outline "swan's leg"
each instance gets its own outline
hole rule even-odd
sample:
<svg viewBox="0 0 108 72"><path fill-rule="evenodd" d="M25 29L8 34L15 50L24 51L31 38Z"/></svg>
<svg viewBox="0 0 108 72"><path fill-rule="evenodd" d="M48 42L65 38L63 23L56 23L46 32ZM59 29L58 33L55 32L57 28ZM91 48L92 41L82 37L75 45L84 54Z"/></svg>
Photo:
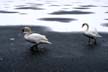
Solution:
<svg viewBox="0 0 108 72"><path fill-rule="evenodd" d="M94 44L96 45L97 44L96 39L95 37L94 39Z"/></svg>
<svg viewBox="0 0 108 72"><path fill-rule="evenodd" d="M91 39L89 36L88 44L91 45L92 40Z"/></svg>
<svg viewBox="0 0 108 72"><path fill-rule="evenodd" d="M88 43L90 44L90 40L91 41L89 37Z"/></svg>
<svg viewBox="0 0 108 72"><path fill-rule="evenodd" d="M93 38L92 41L92 45L96 45L97 44L96 39L97 38Z"/></svg>

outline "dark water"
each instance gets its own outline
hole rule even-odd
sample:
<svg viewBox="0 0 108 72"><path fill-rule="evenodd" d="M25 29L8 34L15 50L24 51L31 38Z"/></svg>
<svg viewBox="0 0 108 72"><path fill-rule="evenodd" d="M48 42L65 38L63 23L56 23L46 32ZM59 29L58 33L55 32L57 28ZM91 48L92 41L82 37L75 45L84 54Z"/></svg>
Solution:
<svg viewBox="0 0 108 72"><path fill-rule="evenodd" d="M69 0L70 1L63 0L65 1L55 0L56 1L50 0L49 1L43 0L36 0L31 1L27 0L14 0L16 1L10 0L0 0L0 52L0 72L108 72L108 27L107 19L108 11L107 7L108 7L107 1L90 1L90 2L86 0L78 1L74 1L76 2ZM33 30L33 32L42 33L40 34L45 34L48 38L53 44L49 45L40 45L39 48L39 52L33 52L30 50L33 46L32 44L24 40L22 31L23 27L29 25ZM83 23L87 22L90 26L91 27L96 28L102 36L102 37L97 39L97 44L96 46L92 46L88 45L88 38L85 37L81 31L82 22ZM50 31L52 30L56 32L54 32Z"/></svg>
<svg viewBox="0 0 108 72"><path fill-rule="evenodd" d="M107 39L108 35L107 33L99 33L103 36L102 38L98 38L97 41L98 44L95 46L88 46L88 38L85 37L81 32L73 33L63 33L51 32L45 27L32 27L33 31L36 32L43 34L45 34L53 44L51 45L40 45L39 48L39 52L31 52L30 49L32 46L33 45L29 43L24 40L22 32L21 33L22 26L15 26L11 27L11 26L9 27L0 27L0 66L0 72L107 72L108 70L108 37Z"/></svg>

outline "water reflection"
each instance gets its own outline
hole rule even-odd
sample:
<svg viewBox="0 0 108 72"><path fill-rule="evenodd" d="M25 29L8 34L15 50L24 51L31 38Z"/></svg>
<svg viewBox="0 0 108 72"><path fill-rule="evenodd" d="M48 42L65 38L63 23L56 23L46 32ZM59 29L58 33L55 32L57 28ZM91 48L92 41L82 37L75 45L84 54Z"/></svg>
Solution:
<svg viewBox="0 0 108 72"><path fill-rule="evenodd" d="M31 48L30 46L30 50L33 55L45 55L46 52L47 54L48 49L44 47L42 48L39 47L38 49L35 49L35 45L34 44ZM34 51L33 49L34 47Z"/></svg>
<svg viewBox="0 0 108 72"><path fill-rule="evenodd" d="M61 5L49 5L52 6L57 6L57 7Z"/></svg>
<svg viewBox="0 0 108 72"><path fill-rule="evenodd" d="M108 6L101 6L104 7L108 7Z"/></svg>

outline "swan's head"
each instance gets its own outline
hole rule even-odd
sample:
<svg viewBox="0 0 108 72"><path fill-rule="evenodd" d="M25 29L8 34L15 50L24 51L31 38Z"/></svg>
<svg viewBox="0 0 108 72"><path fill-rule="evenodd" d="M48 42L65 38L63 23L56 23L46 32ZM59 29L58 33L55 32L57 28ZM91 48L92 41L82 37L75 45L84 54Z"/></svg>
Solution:
<svg viewBox="0 0 108 72"><path fill-rule="evenodd" d="M83 22L82 27L87 26L89 25L86 23L84 23Z"/></svg>
<svg viewBox="0 0 108 72"><path fill-rule="evenodd" d="M24 27L22 30L23 33L32 33L32 31L30 27Z"/></svg>
<svg viewBox="0 0 108 72"><path fill-rule="evenodd" d="M87 23L83 23L82 25L82 29L84 26L88 26L87 27L86 31L87 30L89 29L89 25Z"/></svg>

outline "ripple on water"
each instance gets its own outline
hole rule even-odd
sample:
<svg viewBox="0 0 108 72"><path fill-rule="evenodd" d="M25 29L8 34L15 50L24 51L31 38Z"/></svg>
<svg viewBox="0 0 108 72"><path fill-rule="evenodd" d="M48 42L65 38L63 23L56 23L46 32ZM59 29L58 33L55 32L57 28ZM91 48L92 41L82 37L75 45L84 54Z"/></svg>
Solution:
<svg viewBox="0 0 108 72"><path fill-rule="evenodd" d="M73 9L89 9L91 8L81 7L76 7Z"/></svg>
<svg viewBox="0 0 108 72"><path fill-rule="evenodd" d="M10 13L10 14L14 13L18 13L20 12L12 11L0 10L0 13Z"/></svg>
<svg viewBox="0 0 108 72"><path fill-rule="evenodd" d="M104 12L107 13L108 13L108 12Z"/></svg>
<svg viewBox="0 0 108 72"><path fill-rule="evenodd" d="M81 7L98 7L95 5L81 5Z"/></svg>
<svg viewBox="0 0 108 72"><path fill-rule="evenodd" d="M77 10L73 11L58 11L50 13L50 14L55 15L60 15L73 14L77 15L86 14L93 14L94 12L82 11Z"/></svg>
<svg viewBox="0 0 108 72"><path fill-rule="evenodd" d="M108 27L108 23L104 23L100 25L103 25L101 26Z"/></svg>
<svg viewBox="0 0 108 72"><path fill-rule="evenodd" d="M67 18L40 18L40 20L49 21L55 21L62 22L66 22L75 21L77 19Z"/></svg>
<svg viewBox="0 0 108 72"><path fill-rule="evenodd" d="M108 19L104 19L104 20L108 20Z"/></svg>
<svg viewBox="0 0 108 72"><path fill-rule="evenodd" d="M33 10L43 10L43 8L33 7L28 7L30 6L26 7L18 7L14 9L19 9L30 10L28 9Z"/></svg>
<svg viewBox="0 0 108 72"><path fill-rule="evenodd" d="M108 6L101 6L104 7L108 7Z"/></svg>
<svg viewBox="0 0 108 72"><path fill-rule="evenodd" d="M38 3L26 3L26 4L38 6L42 6L44 4Z"/></svg>

